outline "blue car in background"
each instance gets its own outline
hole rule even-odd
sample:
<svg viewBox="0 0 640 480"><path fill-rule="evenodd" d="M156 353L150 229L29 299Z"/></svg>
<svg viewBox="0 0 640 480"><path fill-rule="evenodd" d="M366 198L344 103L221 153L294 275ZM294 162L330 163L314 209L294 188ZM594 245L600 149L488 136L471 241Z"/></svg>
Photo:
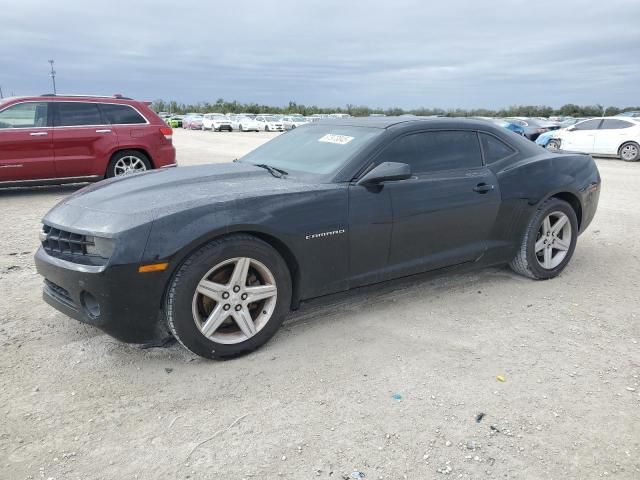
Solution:
<svg viewBox="0 0 640 480"><path fill-rule="evenodd" d="M512 131L520 135L524 136L525 131L523 127L518 125L514 123L509 122L505 120L498 119L494 119L491 121L497 125Z"/></svg>

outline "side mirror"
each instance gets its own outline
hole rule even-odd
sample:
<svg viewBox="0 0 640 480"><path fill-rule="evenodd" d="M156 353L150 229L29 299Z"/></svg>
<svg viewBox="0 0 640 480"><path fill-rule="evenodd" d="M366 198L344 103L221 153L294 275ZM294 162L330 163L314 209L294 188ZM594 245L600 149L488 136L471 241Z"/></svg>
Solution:
<svg viewBox="0 0 640 480"><path fill-rule="evenodd" d="M576 127L574 126L570 126L565 130L569 131L573 131L576 130Z"/></svg>
<svg viewBox="0 0 640 480"><path fill-rule="evenodd" d="M411 178L410 166L408 164L393 162L384 162L375 167L360 179L357 183L357 185L373 185L388 181L394 181L405 180Z"/></svg>

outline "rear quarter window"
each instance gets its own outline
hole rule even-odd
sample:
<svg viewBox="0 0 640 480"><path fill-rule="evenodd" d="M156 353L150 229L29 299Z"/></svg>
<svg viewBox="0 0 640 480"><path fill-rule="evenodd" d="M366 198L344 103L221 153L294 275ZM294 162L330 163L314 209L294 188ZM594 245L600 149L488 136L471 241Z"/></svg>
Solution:
<svg viewBox="0 0 640 480"><path fill-rule="evenodd" d="M100 107L110 124L143 124L147 123L145 118L133 108L127 105L111 104L101 104Z"/></svg>
<svg viewBox="0 0 640 480"><path fill-rule="evenodd" d="M509 157L517 152L513 148L497 138L488 134L480 132L480 137L485 163L490 164Z"/></svg>

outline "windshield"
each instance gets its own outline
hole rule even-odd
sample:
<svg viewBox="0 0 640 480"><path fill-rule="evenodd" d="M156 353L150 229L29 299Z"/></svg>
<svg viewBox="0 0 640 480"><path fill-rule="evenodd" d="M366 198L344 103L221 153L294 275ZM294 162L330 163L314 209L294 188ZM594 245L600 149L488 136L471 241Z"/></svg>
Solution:
<svg viewBox="0 0 640 480"><path fill-rule="evenodd" d="M288 172L293 171L314 174L327 174L335 172L343 166L371 140L381 134L384 130L376 128L314 124L294 129L275 138L241 158L241 162L255 164L265 164Z"/></svg>

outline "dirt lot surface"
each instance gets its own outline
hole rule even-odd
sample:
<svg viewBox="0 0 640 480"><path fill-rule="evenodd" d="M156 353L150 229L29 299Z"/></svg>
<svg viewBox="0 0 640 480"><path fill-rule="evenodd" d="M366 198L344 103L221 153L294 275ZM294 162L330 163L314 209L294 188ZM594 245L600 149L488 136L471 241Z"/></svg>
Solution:
<svg viewBox="0 0 640 480"><path fill-rule="evenodd" d="M537 282L517 276L505 268L436 278L419 277L316 301L294 314L269 344L249 356L219 363L194 357L178 346L145 350L116 341L55 311L41 300L42 279L35 272L32 255L38 244L39 220L53 205L78 187L52 187L0 192L0 413L0 479L341 479L520 478L525 479L640 478L640 165L613 160L598 160L604 186L597 215L589 230L580 237L575 257L559 279ZM228 161L270 138L270 134L187 132L177 130L175 140L181 164Z"/></svg>

